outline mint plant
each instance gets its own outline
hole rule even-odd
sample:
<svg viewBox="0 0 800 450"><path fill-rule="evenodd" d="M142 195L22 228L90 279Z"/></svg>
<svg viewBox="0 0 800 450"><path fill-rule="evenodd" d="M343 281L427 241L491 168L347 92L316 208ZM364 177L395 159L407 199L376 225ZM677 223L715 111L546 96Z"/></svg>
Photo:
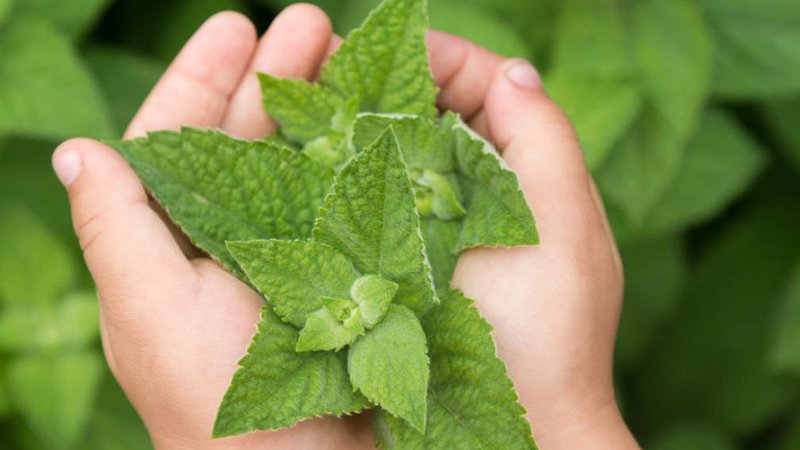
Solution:
<svg viewBox="0 0 800 450"><path fill-rule="evenodd" d="M217 437L288 427L304 419L324 415L347 415L374 407L376 445L386 449L537 448L502 361L497 357L490 326L462 294L448 287L458 254L469 247L531 245L539 242L534 220L515 174L506 167L491 144L474 133L454 112L439 113L425 43L427 20L425 0L386 0L346 39L324 67L318 83L260 75L265 108L280 124L278 132L260 141L241 141L218 131L189 128L152 133L143 138L111 143L130 163L154 197L194 244L262 294L266 300L257 332L219 408L212 435Z"/></svg>

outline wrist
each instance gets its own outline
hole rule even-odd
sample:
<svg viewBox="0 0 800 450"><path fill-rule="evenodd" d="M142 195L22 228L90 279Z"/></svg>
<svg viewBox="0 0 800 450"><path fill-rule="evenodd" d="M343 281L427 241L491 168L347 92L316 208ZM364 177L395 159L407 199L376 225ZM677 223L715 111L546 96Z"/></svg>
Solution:
<svg viewBox="0 0 800 450"><path fill-rule="evenodd" d="M239 450L251 448L263 448L263 442L259 442L257 436L242 436L229 438L213 439L209 436L197 436L189 438L179 435L168 435L162 434L160 437L152 436L153 443L155 450L235 450Z"/></svg>
<svg viewBox="0 0 800 450"><path fill-rule="evenodd" d="M540 417L538 425L533 429L539 447L544 450L554 450L579 448L590 450L596 449L639 450L640 448L625 422L613 395L608 399L600 403L590 402L573 402L571 407L567 405L560 406L561 410L549 417ZM532 422L536 425L536 419L531 418Z"/></svg>

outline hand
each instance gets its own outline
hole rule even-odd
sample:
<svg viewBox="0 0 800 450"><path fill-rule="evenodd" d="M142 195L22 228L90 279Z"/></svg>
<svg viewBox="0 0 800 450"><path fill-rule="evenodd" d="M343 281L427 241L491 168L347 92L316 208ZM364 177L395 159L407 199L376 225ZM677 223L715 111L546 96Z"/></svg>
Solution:
<svg viewBox="0 0 800 450"><path fill-rule="evenodd" d="M639 449L618 411L612 377L612 358L621 305L623 285L622 266L598 191L587 169L576 134L566 115L549 99L534 68L524 60L507 60L458 38L432 31L429 40L432 70L442 89L439 106L460 112L472 127L495 144L510 167L516 171L536 217L542 244L534 247L472 249L461 255L452 283L472 299L493 327L499 354L506 363L541 449Z"/></svg>
<svg viewBox="0 0 800 450"><path fill-rule="evenodd" d="M433 72L442 88L441 104L470 118L472 126L497 142L511 166L518 171L537 216L543 240L542 247L505 250L474 250L463 256L454 283L479 301L479 308L496 327L498 347L519 390L542 448L575 448L583 437L603 448L622 448L627 441L610 438L626 435L614 403L610 364L621 293L621 272L615 248L569 123L536 85L515 88L503 75L513 64L450 35L432 32L430 42ZM102 341L109 366L144 421L157 448L207 448L356 449L373 447L368 414L345 419L324 418L305 421L292 428L212 441L209 437L216 409L253 334L262 299L208 258L199 257L181 234L170 227L157 206L151 205L140 181L121 156L98 142L77 138L61 145L52 157L57 174L68 189L75 228L100 296ZM261 138L275 127L262 110L256 70L278 76L314 79L322 62L340 42L323 12L309 5L296 5L282 12L259 42L248 20L234 13L222 13L207 21L183 49L148 98L126 132L128 139L156 129L176 129L183 125L220 128L241 138Z"/></svg>
<svg viewBox="0 0 800 450"><path fill-rule="evenodd" d="M181 235L171 230L155 205L151 205L138 177L117 153L96 141L82 139L67 141L57 149L52 160L60 179L67 185L75 228L100 297L102 341L109 366L148 428L157 449L252 448L299 449L348 449L373 448L368 416L342 420L327 418L305 421L290 429L211 441L210 436L216 410L259 321L261 297L209 259L199 258ZM273 128L261 106L256 70L279 76L313 78L330 49L332 34L328 18L314 6L302 5L289 8L279 16L259 43L252 23L235 13L220 13L206 22L175 59L127 129L126 138L139 136L150 130L176 129L183 125L219 128L244 138L261 138Z"/></svg>

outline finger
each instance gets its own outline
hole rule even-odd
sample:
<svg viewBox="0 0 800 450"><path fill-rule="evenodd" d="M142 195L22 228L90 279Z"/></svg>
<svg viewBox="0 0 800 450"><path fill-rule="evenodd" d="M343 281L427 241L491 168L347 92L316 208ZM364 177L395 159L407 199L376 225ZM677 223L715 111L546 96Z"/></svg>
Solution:
<svg viewBox="0 0 800 450"><path fill-rule="evenodd" d="M256 32L251 22L239 13L225 12L215 15L206 21L184 47L159 81L131 123L125 137L135 137L156 129L177 129L184 125L203 126L219 126L228 105L229 98L239 83L250 60L256 43Z"/></svg>
<svg viewBox="0 0 800 450"><path fill-rule="evenodd" d="M480 47L467 40L441 31L431 30L428 34L427 40L432 74L441 91L438 98L439 108L452 110L461 114L467 122L479 116L484 104L484 99L494 74L503 63L505 58ZM469 124L477 129L481 128L483 123Z"/></svg>
<svg viewBox="0 0 800 450"><path fill-rule="evenodd" d="M269 120L263 108L260 84L257 77L258 72L267 73L278 77L312 79L316 74L331 42L332 27L327 15L317 7L309 4L296 4L287 8L276 17L269 29L259 43L247 74L243 79L232 97L222 125L223 130L240 137L252 139L262 138L274 129L274 123Z"/></svg>
<svg viewBox="0 0 800 450"><path fill-rule="evenodd" d="M185 287L181 283L192 278L193 270L165 224L149 206L147 196L139 179L124 159L113 150L98 142L86 139L73 139L62 144L53 154L53 168L68 191L73 223L87 264L97 286L105 319L110 325L123 318L144 317L153 305L148 299L157 299L160 303L165 299L176 298Z"/></svg>
<svg viewBox="0 0 800 450"><path fill-rule="evenodd" d="M591 231L603 231L603 222L596 208L591 190L590 177L577 137L568 118L543 90L540 77L534 68L527 61L516 59L504 63L494 75L487 91L484 106L489 133L492 139L503 152L503 156L511 168L518 173L521 184L536 215L543 242L558 240L563 243L584 244L578 241L579 236L598 235L584 232L591 226Z"/></svg>

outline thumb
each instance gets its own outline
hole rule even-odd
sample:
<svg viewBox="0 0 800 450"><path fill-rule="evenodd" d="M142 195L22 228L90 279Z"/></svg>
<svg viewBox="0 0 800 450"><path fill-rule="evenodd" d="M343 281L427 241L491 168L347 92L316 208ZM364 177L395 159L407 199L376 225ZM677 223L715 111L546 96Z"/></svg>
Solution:
<svg viewBox="0 0 800 450"><path fill-rule="evenodd" d="M178 291L180 280L187 280L192 268L166 225L149 205L148 198L141 182L124 159L112 149L96 141L87 139L74 139L61 144L54 153L52 160L55 172L68 191L73 223L87 264L97 286L105 319L142 317L136 312L146 313L149 309L148 301L163 301L169 299L173 290Z"/></svg>
<svg viewBox="0 0 800 450"><path fill-rule="evenodd" d="M510 167L517 172L523 189L537 218L537 224L544 244L555 242L577 244L576 238L580 236L596 236L595 231L605 231L602 216L599 212L592 193L591 180L574 128L565 114L548 96L543 88L540 76L531 64L524 60L512 59L503 64L496 72L486 94L484 110L490 135ZM596 229L586 229L586 227L601 227Z"/></svg>

